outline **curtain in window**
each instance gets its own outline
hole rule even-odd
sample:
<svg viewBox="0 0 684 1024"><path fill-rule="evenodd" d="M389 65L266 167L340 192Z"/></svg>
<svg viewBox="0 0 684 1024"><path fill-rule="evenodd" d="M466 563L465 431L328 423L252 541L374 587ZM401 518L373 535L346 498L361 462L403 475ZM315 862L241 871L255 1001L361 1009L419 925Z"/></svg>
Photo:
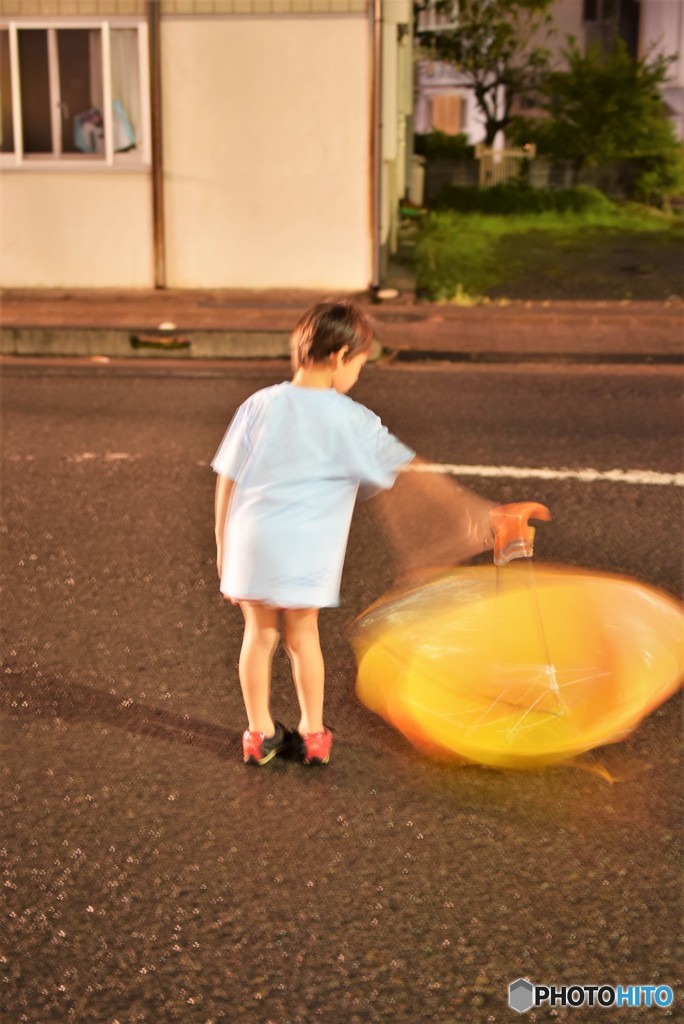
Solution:
<svg viewBox="0 0 684 1024"><path fill-rule="evenodd" d="M133 148L138 144L141 120L140 95L140 75L138 51L138 34L136 29L112 29L110 36L111 44L112 99L113 111L114 150L119 151Z"/></svg>

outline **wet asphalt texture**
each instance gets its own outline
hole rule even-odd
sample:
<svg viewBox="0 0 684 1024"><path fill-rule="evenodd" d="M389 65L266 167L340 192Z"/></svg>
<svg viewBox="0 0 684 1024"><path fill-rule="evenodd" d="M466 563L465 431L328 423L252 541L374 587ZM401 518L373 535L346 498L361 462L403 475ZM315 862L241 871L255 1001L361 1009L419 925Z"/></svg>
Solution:
<svg viewBox="0 0 684 1024"><path fill-rule="evenodd" d="M241 764L240 736L245 724L237 677L242 616L218 596L213 544L213 474L208 466L236 406L254 390L287 377L286 364L161 366L48 362L5 364L2 385L2 523L3 651L0 695L2 928L0 978L3 1024L212 1024L221 1020L243 1024L475 1024L516 1020L627 1021L676 1018L681 1009L681 697L672 698L625 742L590 753L577 765L517 774L432 761L356 701L348 624L393 582L392 554L371 502L359 505L352 525L340 608L321 613L321 632L327 667L327 721L336 729L332 763L314 770L282 757L259 770ZM354 393L425 459L454 463L679 471L681 375L665 368L417 367L368 367ZM681 491L674 486L491 480L464 482L496 502L531 497L551 506L555 521L538 529L536 559L625 573L677 595L681 588ZM522 975L539 984L667 984L676 989L673 1009L542 1009L519 1017L507 1007L507 984ZM282 650L274 663L273 711L292 725L298 711Z"/></svg>

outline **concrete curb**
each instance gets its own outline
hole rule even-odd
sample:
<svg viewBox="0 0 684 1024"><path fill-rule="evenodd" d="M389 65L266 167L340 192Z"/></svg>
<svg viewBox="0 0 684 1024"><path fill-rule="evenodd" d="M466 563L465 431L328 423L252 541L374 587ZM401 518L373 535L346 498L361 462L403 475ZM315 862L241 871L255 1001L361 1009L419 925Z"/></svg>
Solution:
<svg viewBox="0 0 684 1024"><path fill-rule="evenodd" d="M289 334L281 331L189 331L157 332L144 329L138 330L103 328L14 327L0 329L0 354L22 356L142 358L254 359L289 358Z"/></svg>
<svg viewBox="0 0 684 1024"><path fill-rule="evenodd" d="M0 353L7 356L93 358L288 359L288 335L301 312L315 295L285 292L263 294L194 292L165 293L87 292L35 292L0 292ZM379 339L372 356L401 360L504 361L679 362L684 349L684 304L672 302L515 302L469 307L417 303L406 296L378 305L354 295L366 311Z"/></svg>
<svg viewBox="0 0 684 1024"><path fill-rule="evenodd" d="M0 329L0 355L21 357L145 359L206 360L251 360L272 359L289 360L289 333L277 330L206 330L162 331L96 327L7 327ZM472 336L472 332L465 332L458 338L433 336L422 338L390 337L383 331L383 341L372 346L371 361L383 360L390 362L442 361L481 363L540 362L682 364L682 345L671 338L651 338L638 346L625 337L622 345L597 336L571 340L562 332L547 332L544 338L531 340L512 330L504 339L492 331L487 338Z"/></svg>

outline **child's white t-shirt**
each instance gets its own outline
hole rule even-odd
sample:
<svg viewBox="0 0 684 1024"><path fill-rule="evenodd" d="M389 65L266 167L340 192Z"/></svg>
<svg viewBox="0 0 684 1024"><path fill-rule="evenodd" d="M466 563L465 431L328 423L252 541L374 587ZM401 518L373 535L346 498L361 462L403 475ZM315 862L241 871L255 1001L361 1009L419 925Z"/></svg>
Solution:
<svg viewBox="0 0 684 1024"><path fill-rule="evenodd" d="M410 461L415 453L387 431L375 413L334 389L306 388L285 382L256 392L239 408L213 460L212 467L219 474L236 482L226 523L221 592L234 601L253 600L276 607L295 608L335 606L339 603L340 581L355 499L360 488L362 497L391 487L402 465Z"/></svg>

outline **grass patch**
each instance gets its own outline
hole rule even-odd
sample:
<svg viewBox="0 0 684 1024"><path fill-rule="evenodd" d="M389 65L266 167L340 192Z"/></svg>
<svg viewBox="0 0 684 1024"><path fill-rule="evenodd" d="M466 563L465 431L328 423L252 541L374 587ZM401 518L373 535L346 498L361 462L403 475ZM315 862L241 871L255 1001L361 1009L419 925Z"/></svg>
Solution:
<svg viewBox="0 0 684 1024"><path fill-rule="evenodd" d="M490 215L520 215L550 213L573 213L597 216L614 214L618 208L601 190L585 186L560 189L548 189L536 188L515 182L487 188L454 186L447 186L433 205L433 209L446 209L463 213L482 213Z"/></svg>
<svg viewBox="0 0 684 1024"><path fill-rule="evenodd" d="M632 207L621 208L611 205L578 213L551 211L503 216L445 210L428 213L419 226L414 249L417 293L430 300L467 303L484 299L526 299L661 300L684 293L684 218Z"/></svg>

